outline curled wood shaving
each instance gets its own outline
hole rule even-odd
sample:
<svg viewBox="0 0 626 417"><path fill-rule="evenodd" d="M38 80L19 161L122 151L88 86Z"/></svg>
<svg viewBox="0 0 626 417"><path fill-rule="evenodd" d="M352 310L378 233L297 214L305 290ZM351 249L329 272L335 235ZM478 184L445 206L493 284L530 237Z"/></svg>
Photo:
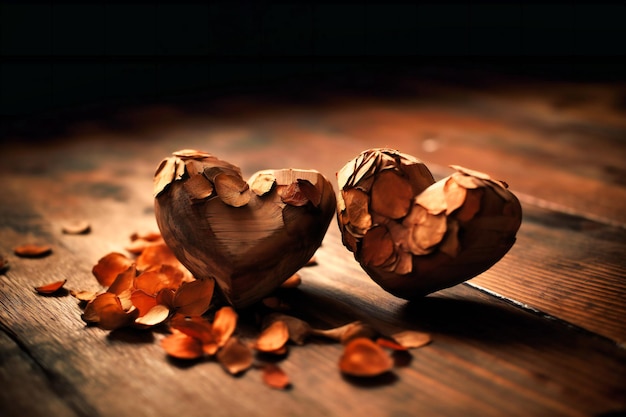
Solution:
<svg viewBox="0 0 626 417"><path fill-rule="evenodd" d="M183 185L193 200L203 200L213 195L214 191L213 185L207 178L202 175L194 175L189 178Z"/></svg>
<svg viewBox="0 0 626 417"><path fill-rule="evenodd" d="M252 367L253 359L252 351L246 345L242 343L235 337L231 337L221 350L218 351L216 356L219 363L231 374L238 374Z"/></svg>
<svg viewBox="0 0 626 417"><path fill-rule="evenodd" d="M369 377L376 376L391 370L394 363L392 358L378 345L368 338L360 337L351 340L346 344L344 351L339 361L339 369L345 374L360 377Z"/></svg>
<svg viewBox="0 0 626 417"><path fill-rule="evenodd" d="M183 333L174 333L161 340L161 345L162 347L168 355L179 359L192 360L201 358L204 354L201 342L197 339L189 336Z"/></svg>
<svg viewBox="0 0 626 417"><path fill-rule="evenodd" d="M209 355L213 355L217 352L218 346L213 331L213 326L205 318L197 316L193 317L185 317L177 313L170 321L170 327L176 330L200 341L204 352Z"/></svg>
<svg viewBox="0 0 626 417"><path fill-rule="evenodd" d="M262 352L271 353L281 352L283 348L289 339L289 332L287 324L281 320L276 320L269 325L260 335L257 339L255 345L254 344L255 349Z"/></svg>
<svg viewBox="0 0 626 417"><path fill-rule="evenodd" d="M283 189L281 196L281 200L286 204L298 207L304 206L309 203L310 200L304 192L302 192L301 187L299 182L294 182Z"/></svg>
<svg viewBox="0 0 626 417"><path fill-rule="evenodd" d="M55 293L61 289L67 281L68 280L64 279L39 286L35 287L36 292L40 294L51 294Z"/></svg>
<svg viewBox="0 0 626 417"><path fill-rule="evenodd" d="M99 295L88 303L82 316L83 320L87 322L96 324L101 328L107 330L112 330L130 325L138 317L139 311L135 309L127 311L123 308L121 300L116 294L106 292Z"/></svg>
<svg viewBox="0 0 626 417"><path fill-rule="evenodd" d="M145 314L141 315L135 320L135 324L144 327L151 327L162 323L169 317L170 311L168 307L163 305L155 305L149 310Z"/></svg>
<svg viewBox="0 0 626 417"><path fill-rule="evenodd" d="M133 264L128 267L128 269L118 274L114 281L112 282L107 291L108 292L118 295L125 291L133 288L135 278L137 275L136 266Z"/></svg>
<svg viewBox="0 0 626 417"><path fill-rule="evenodd" d="M319 329L311 329L311 334L328 338L345 344L355 338L374 338L380 333L370 325L359 321L355 321L336 328L323 330Z"/></svg>
<svg viewBox="0 0 626 417"><path fill-rule="evenodd" d="M306 322L295 317L279 313L272 313L265 318L266 323L272 323L276 321L283 321L287 327L289 338L291 341L298 345L303 345L306 339L312 332L311 326Z"/></svg>
<svg viewBox="0 0 626 417"><path fill-rule="evenodd" d="M212 328L212 333L218 347L223 347L232 335L236 327L238 315L232 307L227 306L219 309L215 315Z"/></svg>
<svg viewBox="0 0 626 417"><path fill-rule="evenodd" d="M82 302L88 302L92 300L96 297L96 293L92 291L80 290L79 291L75 290L70 290L70 294L78 300Z"/></svg>
<svg viewBox="0 0 626 417"><path fill-rule="evenodd" d="M408 212L412 202L413 197L413 193L411 185L406 179L402 177L394 170L384 170L376 178L373 183L370 196L371 200L371 210L379 214L392 219L396 219L404 217Z"/></svg>
<svg viewBox="0 0 626 417"><path fill-rule="evenodd" d="M119 274L127 270L134 262L126 256L120 253L114 252L108 254L101 258L98 262L92 269L93 274L101 285L106 287L110 286Z"/></svg>
<svg viewBox="0 0 626 417"><path fill-rule="evenodd" d="M390 337L394 340L400 345L407 349L413 349L422 347L427 345L431 343L432 339L431 335L427 333L409 330L393 333Z"/></svg>
<svg viewBox="0 0 626 417"><path fill-rule="evenodd" d="M201 315L208 310L212 299L215 281L211 279L199 279L194 281L182 283L175 293L173 300L173 307L176 308L178 313L180 314L192 316L197 316Z"/></svg>
<svg viewBox="0 0 626 417"><path fill-rule="evenodd" d="M270 192L276 183L276 178L273 173L266 171L257 172L257 173L249 179L250 189L258 196L262 196Z"/></svg>
<svg viewBox="0 0 626 417"><path fill-rule="evenodd" d="M131 292L130 299L133 306L139 310L139 316L141 317L148 313L152 308L161 303L156 299L156 296L150 295L143 291L144 290L136 289ZM163 305L167 305L166 303L162 303Z"/></svg>
<svg viewBox="0 0 626 417"><path fill-rule="evenodd" d="M263 382L267 385L272 388L279 389L287 389L290 385L290 380L288 376L277 364L268 363L263 365L262 370L262 376Z"/></svg>
<svg viewBox="0 0 626 417"><path fill-rule="evenodd" d="M229 173L222 172L215 176L214 183L215 190L220 199L226 204L233 207L241 207L247 204L250 200L251 196L251 192L248 184L244 181L240 175L236 176Z"/></svg>
<svg viewBox="0 0 626 417"><path fill-rule="evenodd" d="M300 275L296 273L295 273L281 284L280 287L283 288L295 288L301 285L302 281L302 279Z"/></svg>
<svg viewBox="0 0 626 417"><path fill-rule="evenodd" d="M90 224L86 221L82 220L73 220L75 221L70 221L66 223L62 226L62 232L66 234L86 234L90 232L91 228Z"/></svg>
<svg viewBox="0 0 626 417"><path fill-rule="evenodd" d="M52 253L52 248L50 245L34 244L24 244L14 248L14 253L18 256L28 258L38 258L47 256Z"/></svg>

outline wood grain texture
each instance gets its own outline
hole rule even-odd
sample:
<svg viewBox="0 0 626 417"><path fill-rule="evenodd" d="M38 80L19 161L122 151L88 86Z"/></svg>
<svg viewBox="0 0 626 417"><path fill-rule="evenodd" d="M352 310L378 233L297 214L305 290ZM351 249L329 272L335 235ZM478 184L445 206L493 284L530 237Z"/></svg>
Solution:
<svg viewBox="0 0 626 417"><path fill-rule="evenodd" d="M430 91L412 101L393 102L344 100L309 109L262 106L253 102L227 102L203 116L182 114L176 109L151 109L126 115L124 130L98 124L75 126L62 140L32 145L6 144L0 150L0 181L3 185L0 206L0 253L9 260L10 268L0 275L0 411L3 416L170 416L231 415L336 416L366 413L377 416L439 415L446 416L594 416L626 409L626 351L617 345L626 341L624 230L623 136L625 125L610 108L614 96L606 88L583 90L583 104L557 105L567 91L553 91L544 97L533 91L493 94L459 90ZM165 336L160 332L124 331L106 332L83 324L77 303L71 296L37 296L32 287L58 279L67 279L67 289L98 289L90 270L99 258L112 251L123 251L132 232L155 230L152 195L152 175L160 159L179 148L199 148L241 166L246 176L261 168L316 168L332 180L337 169L367 147L390 146L423 158L438 177L447 174L446 164L456 163L481 170L507 181L523 201L524 219L515 247L499 264L469 283L435 293L419 301L407 302L389 295L371 281L341 243L337 227L333 223L317 255L318 265L301 270L303 286L279 292L296 314L322 329L361 319L388 330L411 329L431 332L434 342L404 358L405 366L369 382L342 377L337 367L342 346L316 339L303 346L291 346L289 356L280 364L294 382L291 390L280 392L264 387L257 369L235 379L210 360L190 365L168 360L157 342ZM13 256L12 247L27 242L52 244L53 254L38 260ZM64 235L61 224L73 219L89 220L93 231L86 235ZM240 336L249 338L256 330L255 317L244 315Z"/></svg>

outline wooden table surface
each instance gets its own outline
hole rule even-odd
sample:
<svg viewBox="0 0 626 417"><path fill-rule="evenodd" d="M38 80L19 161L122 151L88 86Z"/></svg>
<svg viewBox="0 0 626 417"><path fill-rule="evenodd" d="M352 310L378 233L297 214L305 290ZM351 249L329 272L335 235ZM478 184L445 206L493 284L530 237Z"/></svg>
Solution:
<svg viewBox="0 0 626 417"><path fill-rule="evenodd" d="M401 98L327 95L313 103L294 103L247 97L226 98L207 106L149 106L123 109L113 116L75 121L61 134L38 142L15 136L5 137L0 149L0 253L10 264L0 276L0 416L13 416L309 416L611 416L626 412L626 129L624 85L523 82L488 88L410 84ZM334 173L363 149L386 146L423 159L438 179L451 172L447 165L455 164L479 170L506 181L523 204L524 218L515 246L497 265L470 281L409 303L386 293L370 280L343 245L334 219L317 256L317 265L301 270L302 286L282 293L293 314L325 329L358 319L388 328L421 330L432 334L432 344L410 352L410 361L381 377L361 381L341 376L337 365L342 346L319 339L294 347L280 364L292 380L291 388L282 392L265 386L257 369L232 378L213 360L184 365L168 359L159 344L164 332L128 330L110 332L84 324L77 301L69 295L42 297L32 287L63 278L68 289L99 289L90 269L106 253L123 250L133 232L155 231L151 178L160 159L181 148L202 149L242 167L245 176L264 168L317 168L336 186ZM53 245L52 255L38 259L19 258L13 252L13 247L29 242ZM90 222L92 232L83 236L62 234L63 223L81 218Z"/></svg>

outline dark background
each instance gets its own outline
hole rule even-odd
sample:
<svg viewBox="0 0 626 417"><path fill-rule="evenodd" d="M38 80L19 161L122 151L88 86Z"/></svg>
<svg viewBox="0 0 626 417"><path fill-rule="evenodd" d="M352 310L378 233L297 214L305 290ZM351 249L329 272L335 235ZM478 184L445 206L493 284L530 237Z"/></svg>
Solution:
<svg viewBox="0 0 626 417"><path fill-rule="evenodd" d="M143 3L127 4L29 3L7 2L0 5L0 133L31 135L50 134L67 122L81 117L108 114L130 106L152 103L204 103L223 96L237 94L268 95L276 99L313 100L322 90L363 94L402 94L402 80L415 79L431 82L489 84L517 79L533 79L581 82L623 82L626 69L624 61L626 8L625 3L455 3L451 2L382 4L357 2L304 4L240 3Z"/></svg>

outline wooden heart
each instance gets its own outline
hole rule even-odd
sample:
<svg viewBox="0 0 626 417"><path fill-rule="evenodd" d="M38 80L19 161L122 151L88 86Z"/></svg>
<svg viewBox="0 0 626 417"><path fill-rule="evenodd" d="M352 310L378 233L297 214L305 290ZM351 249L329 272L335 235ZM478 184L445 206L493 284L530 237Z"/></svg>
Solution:
<svg viewBox="0 0 626 417"><path fill-rule="evenodd" d="M411 299L463 282L487 270L504 256L515 242L515 236L521 224L522 213L520 203L503 182L492 179L486 174L456 166L454 174L436 182L424 164L415 158L390 149L373 149L364 152L344 166L337 174L339 189L337 218L344 243L371 278L387 291L399 297Z"/></svg>
<svg viewBox="0 0 626 417"><path fill-rule="evenodd" d="M165 241L180 261L198 278L214 278L225 301L236 307L246 307L265 297L308 262L320 245L336 209L336 198L331 184L318 171L291 169L257 171L246 183L239 168L204 152L192 150L182 150L163 160L155 174L155 211L157 223Z"/></svg>

